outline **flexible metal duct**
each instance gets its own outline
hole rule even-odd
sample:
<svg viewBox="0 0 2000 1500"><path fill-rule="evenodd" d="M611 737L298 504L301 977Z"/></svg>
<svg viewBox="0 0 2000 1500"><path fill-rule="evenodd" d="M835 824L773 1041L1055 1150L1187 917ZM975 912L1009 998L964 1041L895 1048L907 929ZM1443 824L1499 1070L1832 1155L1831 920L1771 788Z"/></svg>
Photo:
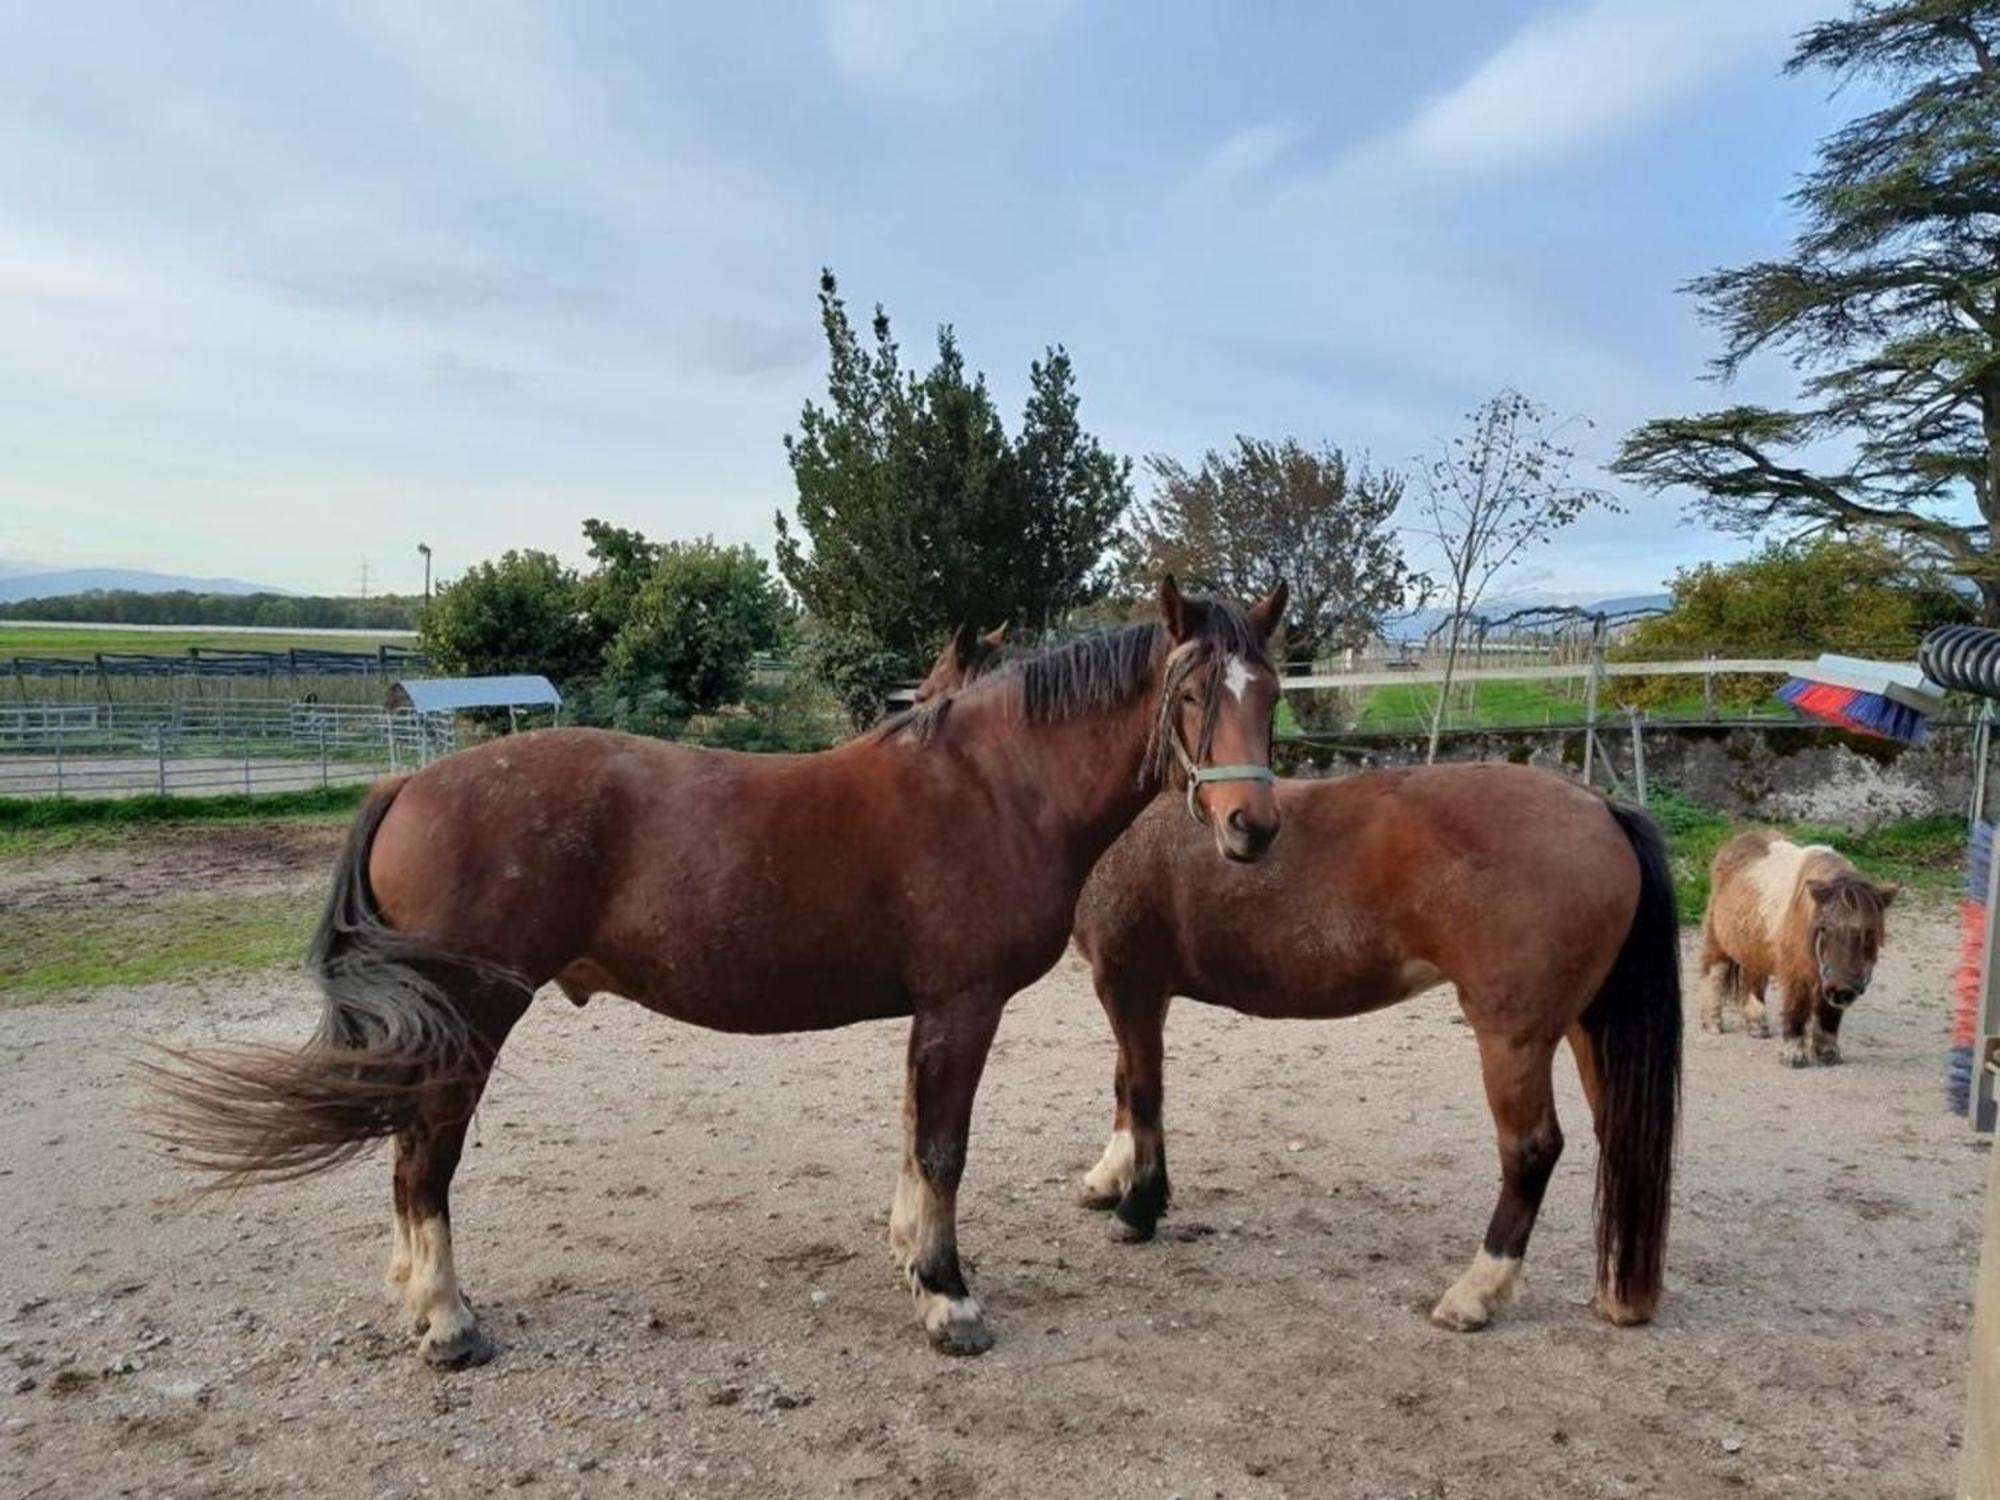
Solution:
<svg viewBox="0 0 2000 1500"><path fill-rule="evenodd" d="M2000 630L1972 625L1939 626L1927 633L1920 646L1919 661L1925 676L1946 689L2000 699Z"/></svg>

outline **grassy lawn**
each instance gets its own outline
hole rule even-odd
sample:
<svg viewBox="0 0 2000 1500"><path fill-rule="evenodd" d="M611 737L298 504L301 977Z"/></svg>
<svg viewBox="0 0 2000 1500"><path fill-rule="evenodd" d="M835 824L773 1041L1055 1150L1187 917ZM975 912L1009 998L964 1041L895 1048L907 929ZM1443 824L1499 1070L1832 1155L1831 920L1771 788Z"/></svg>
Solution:
<svg viewBox="0 0 2000 1500"><path fill-rule="evenodd" d="M373 650L379 644L414 645L410 637L316 635L308 631L280 635L221 632L194 627L155 632L83 624L53 628L25 628L0 622L0 660L15 656L88 657L99 651L150 654L182 654L192 647L232 650L270 651L301 647L357 651Z"/></svg>
<svg viewBox="0 0 2000 1500"><path fill-rule="evenodd" d="M1453 727L1524 727L1548 724L1581 724L1587 708L1582 681L1559 679L1546 681L1482 681L1453 687L1453 710L1446 722ZM1410 733L1427 730L1437 691L1435 683L1384 686L1369 691L1355 727L1363 732ZM1686 720L1703 718L1706 708L1699 690L1647 708L1648 718ZM1616 677L1609 679L1600 699L1600 723L1621 720ZM1783 712L1782 706L1774 698L1754 706L1759 712ZM1724 705L1719 709L1724 718L1745 713L1745 705ZM1472 712L1465 707L1469 695Z"/></svg>
<svg viewBox="0 0 2000 1500"><path fill-rule="evenodd" d="M7 917L7 941L0 949L0 1008L82 995L93 988L261 971L300 963L321 903L319 893L284 893L249 896L178 895L145 905L21 912Z"/></svg>
<svg viewBox="0 0 2000 1500"><path fill-rule="evenodd" d="M65 848L116 843L126 830L139 825L168 826L250 822L305 818L347 818L359 806L368 789L363 785L346 786L256 796L88 798L0 798L0 859L18 858Z"/></svg>
<svg viewBox="0 0 2000 1500"><path fill-rule="evenodd" d="M1463 705L1469 687L1474 707L1473 718L1478 724L1501 727L1572 721L1581 718L1585 705L1579 683L1560 681L1484 681L1453 688L1453 723L1466 720ZM1426 728L1437 696L1436 684L1397 685L1373 689L1362 708L1357 727L1365 731L1394 732Z"/></svg>
<svg viewBox="0 0 2000 1500"><path fill-rule="evenodd" d="M198 874L182 885L159 883L140 898L34 900L7 910L6 865L78 855L85 867L130 859L138 848L164 838L189 848L188 866L199 868L199 849L224 825L237 825L255 836L259 829L329 829L319 848L350 820L364 787L254 797L0 800L0 1008L83 996L96 987L256 972L299 964L324 897L319 881L281 890L215 890Z"/></svg>

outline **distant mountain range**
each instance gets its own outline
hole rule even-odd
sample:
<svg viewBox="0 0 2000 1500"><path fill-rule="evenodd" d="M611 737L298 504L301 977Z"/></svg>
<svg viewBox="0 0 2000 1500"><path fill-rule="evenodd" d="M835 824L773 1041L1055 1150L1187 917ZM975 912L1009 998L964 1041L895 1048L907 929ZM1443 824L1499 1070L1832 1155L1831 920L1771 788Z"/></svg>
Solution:
<svg viewBox="0 0 2000 1500"><path fill-rule="evenodd" d="M25 599L59 597L95 591L126 590L145 593L188 592L238 595L256 593L286 594L291 591L233 578L188 576L133 569L101 568L42 570L33 565L0 558L0 602L13 602Z"/></svg>

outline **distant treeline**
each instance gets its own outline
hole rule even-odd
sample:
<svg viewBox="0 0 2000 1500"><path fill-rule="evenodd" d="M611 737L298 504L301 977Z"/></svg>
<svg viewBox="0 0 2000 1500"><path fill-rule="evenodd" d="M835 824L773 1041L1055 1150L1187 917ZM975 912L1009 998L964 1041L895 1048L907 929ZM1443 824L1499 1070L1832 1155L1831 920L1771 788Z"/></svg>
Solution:
<svg viewBox="0 0 2000 1500"><path fill-rule="evenodd" d="M420 597L384 595L370 598L284 595L268 593L224 594L178 591L155 593L126 590L105 590L0 604L0 620L39 620L94 624L131 624L189 626L256 626L301 629L415 629L422 605Z"/></svg>

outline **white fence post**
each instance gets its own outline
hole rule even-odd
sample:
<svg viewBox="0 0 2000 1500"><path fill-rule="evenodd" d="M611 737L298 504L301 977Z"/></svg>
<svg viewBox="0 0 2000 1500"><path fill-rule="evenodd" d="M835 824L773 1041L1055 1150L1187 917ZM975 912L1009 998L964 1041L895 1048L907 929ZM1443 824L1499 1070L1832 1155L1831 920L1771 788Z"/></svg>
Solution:
<svg viewBox="0 0 2000 1500"><path fill-rule="evenodd" d="M1635 784L1638 803L1643 808L1649 806L1648 797L1644 747L1641 723L1641 711L1635 706L1629 708L1633 748Z"/></svg>

